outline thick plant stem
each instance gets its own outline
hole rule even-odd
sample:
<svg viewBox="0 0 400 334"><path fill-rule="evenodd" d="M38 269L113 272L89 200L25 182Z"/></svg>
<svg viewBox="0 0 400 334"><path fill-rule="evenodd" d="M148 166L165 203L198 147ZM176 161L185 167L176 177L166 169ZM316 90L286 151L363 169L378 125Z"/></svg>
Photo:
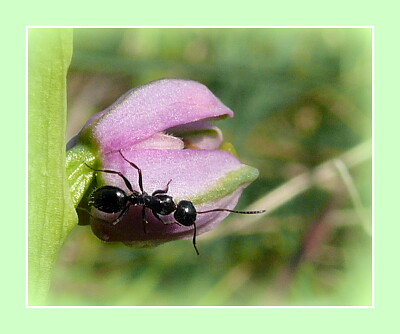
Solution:
<svg viewBox="0 0 400 334"><path fill-rule="evenodd" d="M77 222L75 211L72 204L65 172L65 139L66 117L66 74L71 59L72 49L72 31L68 29L45 29L31 28L28 32L28 105L29 109L28 120L28 138L29 142L28 153L29 166L28 173L28 306L45 304L53 270L60 249L69 232Z"/></svg>

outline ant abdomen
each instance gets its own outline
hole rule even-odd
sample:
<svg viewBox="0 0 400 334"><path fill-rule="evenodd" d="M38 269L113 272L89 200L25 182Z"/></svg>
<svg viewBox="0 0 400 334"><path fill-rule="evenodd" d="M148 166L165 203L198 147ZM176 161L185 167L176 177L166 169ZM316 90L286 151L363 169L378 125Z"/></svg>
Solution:
<svg viewBox="0 0 400 334"><path fill-rule="evenodd" d="M97 189L91 194L89 201L89 205L93 206L100 211L107 213L116 213L122 211L126 207L127 203L127 196L125 192L121 189L117 187L111 186L104 186Z"/></svg>

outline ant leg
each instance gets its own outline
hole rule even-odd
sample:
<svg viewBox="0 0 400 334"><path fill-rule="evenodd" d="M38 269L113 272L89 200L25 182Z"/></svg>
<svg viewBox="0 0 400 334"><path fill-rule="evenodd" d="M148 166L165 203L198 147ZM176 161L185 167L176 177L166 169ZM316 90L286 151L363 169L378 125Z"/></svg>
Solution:
<svg viewBox="0 0 400 334"><path fill-rule="evenodd" d="M93 170L98 172L102 172L111 174L115 174L121 177L125 183L125 184L130 191L133 192L133 190L132 186L129 181L121 172L110 170L100 169L96 169L90 166L85 163L86 166Z"/></svg>
<svg viewBox="0 0 400 334"><path fill-rule="evenodd" d="M193 225L194 231L192 241L194 248L197 254L197 255L201 255L200 254L196 245L196 241L197 231L196 223L194 221ZM180 226L184 226L188 227L185 225L183 225L178 222L174 222L178 225Z"/></svg>
<svg viewBox="0 0 400 334"><path fill-rule="evenodd" d="M78 210L80 210L86 212L90 217L94 219L102 222L107 224L111 223L109 221L102 219L91 214L91 212L85 208L79 207L75 208ZM127 205L121 213L117 218L117 219L112 222L113 225L115 225L122 220L122 219L128 211L130 205Z"/></svg>
<svg viewBox="0 0 400 334"><path fill-rule="evenodd" d="M147 223L146 216L145 206L142 206L142 222L144 234L147 234L147 230L146 227Z"/></svg>
<svg viewBox="0 0 400 334"><path fill-rule="evenodd" d="M172 179L167 183L167 184L165 189L159 190L155 190L152 194L152 196L155 196L157 194L166 194L168 192L169 184L171 183Z"/></svg>
<svg viewBox="0 0 400 334"><path fill-rule="evenodd" d="M90 211L88 209L81 207L77 207L76 209L78 216L79 222L78 220L78 225L90 225L90 218L95 219L96 217L92 215ZM86 217L79 213L79 212L83 212L91 218Z"/></svg>
<svg viewBox="0 0 400 334"><path fill-rule="evenodd" d="M116 220L113 221L112 224L115 225L120 222L127 213L129 209L130 205L129 203L123 210L120 214L116 219Z"/></svg>
<svg viewBox="0 0 400 334"><path fill-rule="evenodd" d="M90 212L88 209L82 207L78 207L75 209L80 210L85 212L93 218L95 218Z"/></svg>
<svg viewBox="0 0 400 334"><path fill-rule="evenodd" d="M152 212L156 219L157 219L164 224L166 223L159 217L159 216L156 211L152 210Z"/></svg>
<svg viewBox="0 0 400 334"><path fill-rule="evenodd" d="M127 159L122 153L122 150L119 150L119 152L123 159L127 162L134 168L138 171L138 179L139 187L142 193L144 193L143 184L142 172L140 168L135 164Z"/></svg>
<svg viewBox="0 0 400 334"><path fill-rule="evenodd" d="M193 222L193 229L194 229L193 233L193 237L192 242L195 250L197 254L197 255L201 255L200 254L197 248L196 243L197 229L196 224L197 223ZM191 226L189 225L184 225L176 221L175 222L176 224L180 226Z"/></svg>

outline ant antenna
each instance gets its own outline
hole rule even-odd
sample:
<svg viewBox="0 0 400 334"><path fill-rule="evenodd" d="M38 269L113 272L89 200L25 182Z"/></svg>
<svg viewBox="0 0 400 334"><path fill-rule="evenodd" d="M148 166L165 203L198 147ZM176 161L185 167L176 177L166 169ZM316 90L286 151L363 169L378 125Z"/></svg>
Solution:
<svg viewBox="0 0 400 334"><path fill-rule="evenodd" d="M267 211L265 210L245 211L234 210L218 208L217 209L213 209L204 211L197 211L197 214L202 214L214 212L228 212L240 214L259 214L264 213ZM197 233L196 224L195 221L193 224L194 228L193 241L193 245L198 256L199 255L200 255L198 250L196 246L196 237Z"/></svg>
<svg viewBox="0 0 400 334"><path fill-rule="evenodd" d="M193 240L192 242L195 250L197 254L197 255L201 255L200 254L197 248L196 243L196 238L197 232L196 223L193 224L194 228Z"/></svg>
<svg viewBox="0 0 400 334"><path fill-rule="evenodd" d="M203 211L199 211L196 213L201 214L202 214L206 213L222 211L234 213L243 214L259 214L264 213L267 211L265 210L247 211L232 210L228 209L223 209L217 208L219 209L215 209Z"/></svg>

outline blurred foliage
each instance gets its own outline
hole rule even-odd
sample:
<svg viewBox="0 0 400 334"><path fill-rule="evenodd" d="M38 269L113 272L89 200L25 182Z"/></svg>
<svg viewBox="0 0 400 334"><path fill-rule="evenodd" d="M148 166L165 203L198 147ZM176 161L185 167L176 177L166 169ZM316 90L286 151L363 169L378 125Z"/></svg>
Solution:
<svg viewBox="0 0 400 334"><path fill-rule="evenodd" d="M193 79L204 83L228 106L234 110L235 118L219 122L226 140L234 144L243 162L260 169L260 178L246 189L238 207L242 209L292 178L342 154L371 137L371 30L363 29L155 29L74 29L74 53L69 75L69 138L77 133L89 116L104 109L129 88L157 79L169 77ZM250 229L245 233L229 233L233 214L215 230L198 238L201 256L196 256L190 241L178 241L150 249L131 249L119 244L105 244L96 239L88 227L78 227L72 233L61 254L52 288L50 303L57 305L271 305L371 305L371 159L365 159L349 169L351 184L346 184L339 173L326 185L317 184L257 222L258 229ZM356 194L366 215L363 221L355 207L351 192ZM220 237L208 238L220 231L225 233Z"/></svg>

